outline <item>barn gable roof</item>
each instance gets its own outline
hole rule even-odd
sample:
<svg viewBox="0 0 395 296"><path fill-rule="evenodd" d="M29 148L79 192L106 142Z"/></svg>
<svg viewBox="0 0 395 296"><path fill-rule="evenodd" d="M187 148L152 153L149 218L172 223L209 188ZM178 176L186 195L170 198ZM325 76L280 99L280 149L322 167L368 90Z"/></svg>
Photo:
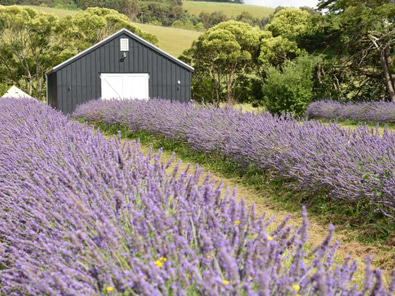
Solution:
<svg viewBox="0 0 395 296"><path fill-rule="evenodd" d="M79 58L95 50L101 46L109 41L114 39L123 34L124 34L150 48L159 54L166 57L179 65L184 68L192 72L194 68L159 48L139 36L124 28L117 32L83 51L74 56L58 65L52 68L47 74L58 71Z"/></svg>

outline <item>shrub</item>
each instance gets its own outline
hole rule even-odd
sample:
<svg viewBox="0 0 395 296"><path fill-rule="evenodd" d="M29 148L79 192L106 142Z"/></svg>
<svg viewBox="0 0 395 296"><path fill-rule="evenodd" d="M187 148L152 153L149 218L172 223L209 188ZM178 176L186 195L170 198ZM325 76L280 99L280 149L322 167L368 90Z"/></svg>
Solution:
<svg viewBox="0 0 395 296"><path fill-rule="evenodd" d="M294 113L292 114L302 115L305 111L312 98L312 91L313 87L312 72L315 62L311 57L305 56L296 58L294 61L287 61L280 67L269 66L266 72L266 77L263 84L264 104L268 111L274 114L280 114L284 112Z"/></svg>
<svg viewBox="0 0 395 296"><path fill-rule="evenodd" d="M74 122L70 122L61 114L33 100L7 100L0 100L0 145L2 149L0 160L0 267L0 293L6 295L107 295L111 293L146 295L255 295L259 293L286 295L333 295L337 294L358 295L368 294L391 295L395 288L385 286L379 269L373 272L368 265L364 285L360 288L352 283L357 263L346 260L342 266L333 266L333 257L337 244L331 245L332 226L326 240L309 254L305 252L308 224L305 211L304 221L300 228L289 226L285 221L268 233L267 227L274 221L263 217L255 218L253 209L247 210L243 201L237 203L234 194L221 195L221 189L207 176L199 186L200 169L178 172L178 166L171 172L165 171L169 166L160 162L160 154L143 155L137 144L130 145L115 138L108 140L92 129Z"/></svg>

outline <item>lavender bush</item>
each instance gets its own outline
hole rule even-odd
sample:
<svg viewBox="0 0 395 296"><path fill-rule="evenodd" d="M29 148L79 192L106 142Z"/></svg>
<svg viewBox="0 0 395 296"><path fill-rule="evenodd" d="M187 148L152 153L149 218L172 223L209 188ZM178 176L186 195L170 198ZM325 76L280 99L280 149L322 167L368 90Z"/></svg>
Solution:
<svg viewBox="0 0 395 296"><path fill-rule="evenodd" d="M120 138L107 140L88 126L68 121L66 117L44 105L30 100L1 99L0 107L0 294L9 295L251 295L392 295L395 289L395 273L390 286L384 285L380 269L373 271L367 263L365 279L361 287L353 284L353 276L357 268L356 263L348 259L341 265L333 266L333 258L337 244L331 244L333 228L329 230L328 238L310 253L305 252L308 224L305 211L303 223L300 228L288 225L286 220L269 232L267 228L273 223L273 218L255 217L254 209L247 210L243 201L237 202L233 193L221 194L221 186L216 186L208 175L200 186L198 180L203 171L199 168L178 172L178 165L170 172L168 166L160 162L160 153L144 156L137 145L121 144Z"/></svg>
<svg viewBox="0 0 395 296"><path fill-rule="evenodd" d="M386 130L381 138L378 131L364 127L359 127L352 131L347 131L333 123L328 125L313 121L300 122L296 120L264 114L243 113L236 110L177 103L164 100L151 100L149 101L92 101L77 108L73 116L77 118L86 118L93 121L111 124L127 124L132 131L142 130L161 135L188 143L191 148L207 152L218 152L243 165L253 165L274 175L297 180L292 185L300 189L314 192L326 192L335 200L341 200L354 206L370 207L370 212L380 212L391 219L395 219L395 135Z"/></svg>
<svg viewBox="0 0 395 296"><path fill-rule="evenodd" d="M306 114L309 118L326 119L330 120L333 119L347 120L382 123L395 123L395 103L391 102L368 102L356 103L350 102L346 103L342 103L330 100L324 100L311 103L306 110Z"/></svg>

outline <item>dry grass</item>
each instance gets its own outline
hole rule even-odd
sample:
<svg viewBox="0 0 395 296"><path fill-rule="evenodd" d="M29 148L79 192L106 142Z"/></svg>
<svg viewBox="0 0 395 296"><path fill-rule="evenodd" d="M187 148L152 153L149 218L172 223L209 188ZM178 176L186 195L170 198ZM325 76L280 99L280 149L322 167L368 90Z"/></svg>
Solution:
<svg viewBox="0 0 395 296"><path fill-rule="evenodd" d="M253 16L259 18L267 17L274 12L273 8L266 7L242 4L226 3L214 2L192 1L186 1L182 3L184 10L187 10L190 14L198 16L202 11L209 13L216 11L221 11L229 17L231 16L235 17L240 14L244 11L249 12Z"/></svg>

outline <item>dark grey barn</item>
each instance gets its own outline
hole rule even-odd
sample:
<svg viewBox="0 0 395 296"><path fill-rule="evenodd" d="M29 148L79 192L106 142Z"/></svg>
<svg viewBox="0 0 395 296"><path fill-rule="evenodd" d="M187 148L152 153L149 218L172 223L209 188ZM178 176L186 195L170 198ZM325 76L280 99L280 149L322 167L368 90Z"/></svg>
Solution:
<svg viewBox="0 0 395 296"><path fill-rule="evenodd" d="M187 102L191 100L191 77L193 68L160 49L126 29L122 29L111 36L55 67L47 75L47 103L65 114L72 113L77 106L92 99L131 98L139 99L158 98Z"/></svg>

